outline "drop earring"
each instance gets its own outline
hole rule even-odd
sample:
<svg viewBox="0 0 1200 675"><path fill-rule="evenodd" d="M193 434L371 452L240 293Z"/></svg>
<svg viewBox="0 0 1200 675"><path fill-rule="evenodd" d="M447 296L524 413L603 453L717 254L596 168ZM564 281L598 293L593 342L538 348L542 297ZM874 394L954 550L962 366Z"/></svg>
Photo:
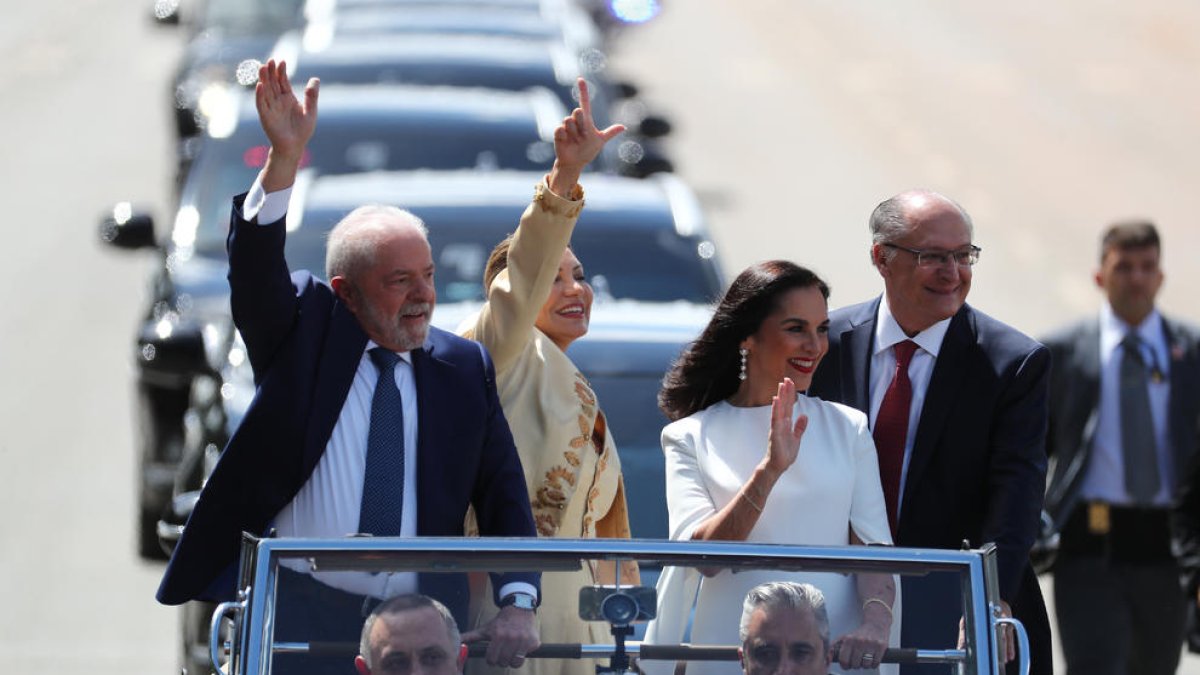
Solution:
<svg viewBox="0 0 1200 675"><path fill-rule="evenodd" d="M747 377L747 363L748 349L744 347L739 349L740 357L740 369L738 377L739 381L745 381Z"/></svg>

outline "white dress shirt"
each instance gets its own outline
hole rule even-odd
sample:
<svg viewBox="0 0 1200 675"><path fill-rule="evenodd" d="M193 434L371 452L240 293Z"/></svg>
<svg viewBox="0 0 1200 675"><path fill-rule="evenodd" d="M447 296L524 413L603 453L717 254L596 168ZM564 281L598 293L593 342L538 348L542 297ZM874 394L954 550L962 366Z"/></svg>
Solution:
<svg viewBox="0 0 1200 675"><path fill-rule="evenodd" d="M911 340L918 345L909 363L908 373L911 384L912 394L899 490L899 495L903 495L919 420L935 363L951 319L947 318L934 324L910 339L892 316L885 293L881 300L876 319L874 349L870 365L870 406L869 419L873 431L883 398L895 375L896 363L893 346L906 340ZM902 508L902 496L897 502L897 519Z"/></svg>
<svg viewBox="0 0 1200 675"><path fill-rule="evenodd" d="M359 361L353 381L325 450L311 476L292 500L273 518L276 535L282 537L347 537L358 532L365 471L371 408L379 373L368 352L379 345L369 339ZM401 352L393 374L401 396L404 424L404 451L403 502L400 537L417 537L417 491L418 397L410 352ZM285 559L282 564L298 572L311 573L314 578L328 585L348 592L380 598L387 598L417 591L416 573L371 574L358 572L310 572L306 561ZM265 194L257 178L244 201L242 216L246 221L259 217L259 225L274 223L286 215L291 194L291 187ZM500 587L500 598L520 591L536 597L536 589L530 584L515 582Z"/></svg>
<svg viewBox="0 0 1200 675"><path fill-rule="evenodd" d="M1158 371L1160 378L1152 378L1149 384L1149 395L1157 447L1159 472L1161 483L1159 491L1152 502L1155 506L1170 506L1175 473L1169 433L1168 407L1170 390L1168 369L1170 365L1169 350L1160 315L1154 310L1136 327L1131 327L1115 315L1109 304L1105 303L1101 309L1099 326L1100 330L1100 387L1095 429L1092 435L1089 462L1079 491L1083 499L1125 505L1134 503L1125 488L1124 457L1121 443L1120 382L1120 367L1123 354L1121 342L1130 330L1135 330L1142 343L1142 356L1148 367Z"/></svg>

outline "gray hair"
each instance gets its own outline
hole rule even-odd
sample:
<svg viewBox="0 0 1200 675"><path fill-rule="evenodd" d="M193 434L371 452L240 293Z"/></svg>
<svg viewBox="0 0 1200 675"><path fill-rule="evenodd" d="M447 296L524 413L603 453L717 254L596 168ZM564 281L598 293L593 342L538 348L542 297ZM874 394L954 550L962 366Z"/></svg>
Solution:
<svg viewBox="0 0 1200 675"><path fill-rule="evenodd" d="M828 616L824 597L821 591L811 584L781 581L764 583L751 589L745 598L739 628L739 639L744 645L748 637L750 621L755 611L760 608L767 612L780 609L811 610L817 623L818 630L827 651L830 645L830 633Z"/></svg>
<svg viewBox="0 0 1200 675"><path fill-rule="evenodd" d="M373 628L379 617L383 615L392 615L425 608L432 608L441 616L445 624L452 649L456 650L461 641L460 633L456 623L448 608L436 599L417 593L396 596L383 602L374 609L364 622L359 647L359 652L366 662L368 668L373 669L370 639Z"/></svg>
<svg viewBox="0 0 1200 675"><path fill-rule="evenodd" d="M891 243L907 234L910 228L906 213L908 201L914 197L921 196L936 198L952 205L960 214L967 227L969 234L973 240L973 222L970 216L958 202L935 191L924 189L915 189L900 193L878 204L873 211L869 220L869 227L872 237L872 245Z"/></svg>
<svg viewBox="0 0 1200 675"><path fill-rule="evenodd" d="M326 245L326 278L333 279L336 275L352 279L356 278L358 273L374 264L376 250L382 237L390 230L399 226L413 226L427 239L428 231L422 220L410 212L393 206L373 204L358 207L341 219L329 232Z"/></svg>

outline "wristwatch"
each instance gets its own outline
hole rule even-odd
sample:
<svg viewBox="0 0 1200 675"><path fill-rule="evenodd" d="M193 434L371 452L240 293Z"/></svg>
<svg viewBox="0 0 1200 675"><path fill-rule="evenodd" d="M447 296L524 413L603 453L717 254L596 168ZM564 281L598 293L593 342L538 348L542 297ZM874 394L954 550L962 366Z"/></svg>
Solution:
<svg viewBox="0 0 1200 675"><path fill-rule="evenodd" d="M499 603L499 607L504 607L513 606L519 609L535 611L538 603L532 594L521 592L514 592L504 597Z"/></svg>

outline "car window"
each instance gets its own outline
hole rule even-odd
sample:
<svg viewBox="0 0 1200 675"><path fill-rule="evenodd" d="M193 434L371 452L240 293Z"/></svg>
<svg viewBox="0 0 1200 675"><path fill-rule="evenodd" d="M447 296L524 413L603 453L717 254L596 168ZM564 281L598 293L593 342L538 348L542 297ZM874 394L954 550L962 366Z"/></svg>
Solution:
<svg viewBox="0 0 1200 675"><path fill-rule="evenodd" d="M226 30L244 34L251 33L281 32L299 24L301 19L302 0L207 0L203 4L199 24L206 29L215 29Z"/></svg>

